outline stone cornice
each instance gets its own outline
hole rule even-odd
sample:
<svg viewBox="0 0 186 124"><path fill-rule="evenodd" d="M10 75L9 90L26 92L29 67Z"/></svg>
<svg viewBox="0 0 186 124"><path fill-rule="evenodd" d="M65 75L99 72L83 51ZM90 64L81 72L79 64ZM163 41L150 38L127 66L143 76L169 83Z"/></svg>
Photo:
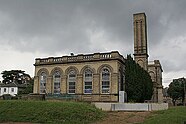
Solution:
<svg viewBox="0 0 186 124"><path fill-rule="evenodd" d="M111 51L113 52L105 53L100 53L88 54L84 54L86 55L81 54L74 56L70 56L54 57L44 58L40 59L42 58L37 58L36 57L35 62L34 66L44 65L59 64L76 63L86 62L99 61L117 60L118 60L123 63L124 63L125 60L123 56L118 53L120 52L116 51Z"/></svg>

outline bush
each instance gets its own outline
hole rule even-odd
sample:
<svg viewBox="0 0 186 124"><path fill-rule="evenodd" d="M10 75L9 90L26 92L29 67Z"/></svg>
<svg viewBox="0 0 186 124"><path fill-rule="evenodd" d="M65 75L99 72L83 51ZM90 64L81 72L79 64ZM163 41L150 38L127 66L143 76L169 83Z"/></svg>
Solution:
<svg viewBox="0 0 186 124"><path fill-rule="evenodd" d="M11 100L12 98L13 97L9 94L4 94L3 96L3 100Z"/></svg>

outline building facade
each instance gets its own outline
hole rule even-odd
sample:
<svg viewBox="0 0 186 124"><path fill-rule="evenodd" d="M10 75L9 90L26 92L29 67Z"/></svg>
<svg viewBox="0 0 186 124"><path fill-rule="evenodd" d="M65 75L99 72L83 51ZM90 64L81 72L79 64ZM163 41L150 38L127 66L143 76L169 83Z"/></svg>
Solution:
<svg viewBox="0 0 186 124"><path fill-rule="evenodd" d="M108 53L97 53L85 55L82 54L74 56L53 57L40 59L40 58L36 59L35 64L34 93L67 94L73 95L77 95L80 100L91 101L106 101L115 102L119 101L119 91L125 91L125 82L124 78L125 74L125 58L116 51ZM162 85L162 73L163 71L159 60L156 60L149 62L148 61L147 36L147 30L146 17L145 13L138 13L133 15L134 33L134 59L144 70L148 71L150 75L153 82L153 90L154 88L152 99L153 102L163 102Z"/></svg>
<svg viewBox="0 0 186 124"><path fill-rule="evenodd" d="M117 52L118 51L114 51L109 53L97 53L85 55L82 54L74 56L70 56L56 57L57 58L52 57L43 59L36 59L35 63L34 92L35 93L63 94L76 95L79 100L88 101L118 101L119 97L119 91L124 91L124 74L125 64L124 66L125 61L124 57Z"/></svg>
<svg viewBox="0 0 186 124"><path fill-rule="evenodd" d="M0 96L2 96L6 94L10 94L12 96L16 96L18 92L18 88L16 84L12 83L10 84L0 84Z"/></svg>
<svg viewBox="0 0 186 124"><path fill-rule="evenodd" d="M147 30L146 17L145 13L138 13L133 15L134 34L134 58L137 64L138 63L144 70L148 71L149 75L150 75L153 82L153 92L152 101L155 102L163 102L163 97L162 88L163 90L162 81L162 71L163 73L162 67L159 60L149 61L148 60L149 54L148 56L147 35Z"/></svg>

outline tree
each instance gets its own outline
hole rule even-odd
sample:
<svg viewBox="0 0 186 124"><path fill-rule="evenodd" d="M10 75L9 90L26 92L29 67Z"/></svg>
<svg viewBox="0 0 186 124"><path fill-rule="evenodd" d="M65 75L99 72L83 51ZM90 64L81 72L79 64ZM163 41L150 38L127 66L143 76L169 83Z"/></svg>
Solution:
<svg viewBox="0 0 186 124"><path fill-rule="evenodd" d="M127 55L126 64L126 74L125 78L126 84L126 89L128 101L139 102L144 102L146 100L150 100L152 96L153 90L153 84L150 76L147 71L146 71L142 68L135 62L131 56L132 55Z"/></svg>
<svg viewBox="0 0 186 124"><path fill-rule="evenodd" d="M185 95L184 91L184 87L186 80L185 78L177 78L179 79L174 79L173 82L170 83L169 87L167 92L172 99L173 105L175 106L176 101L180 99L182 102L183 104Z"/></svg>
<svg viewBox="0 0 186 124"><path fill-rule="evenodd" d="M34 79L32 77L32 79L28 81L27 87L20 91L18 94L26 94L33 93L33 91Z"/></svg>
<svg viewBox="0 0 186 124"><path fill-rule="evenodd" d="M6 71L6 70L2 72L2 74L1 72L3 79L2 83L6 84L13 83L13 82L19 84L25 84L31 79L30 75L25 73L25 71L20 70L16 70Z"/></svg>
<svg viewBox="0 0 186 124"><path fill-rule="evenodd" d="M34 82L32 78L31 79L30 75L25 73L25 71L20 70L16 70L6 71L6 70L2 72L2 74L1 72L3 79L2 83L6 84L15 83L18 87L18 94L25 94L32 93L33 91L33 82Z"/></svg>

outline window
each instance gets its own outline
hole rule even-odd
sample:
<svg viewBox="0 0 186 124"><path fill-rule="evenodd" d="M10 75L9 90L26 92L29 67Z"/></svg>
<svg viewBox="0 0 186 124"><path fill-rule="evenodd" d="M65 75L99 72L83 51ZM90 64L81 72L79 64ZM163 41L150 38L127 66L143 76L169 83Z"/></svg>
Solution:
<svg viewBox="0 0 186 124"><path fill-rule="evenodd" d="M68 93L73 94L75 93L75 88L76 78L76 74L74 70L71 70L69 73L68 78L68 82L69 86L68 89Z"/></svg>
<svg viewBox="0 0 186 124"><path fill-rule="evenodd" d="M54 84L54 94L59 94L60 92L60 86L61 78L59 70L58 72L57 70L54 74L53 78Z"/></svg>
<svg viewBox="0 0 186 124"><path fill-rule="evenodd" d="M4 88L4 92L6 92L6 88Z"/></svg>
<svg viewBox="0 0 186 124"><path fill-rule="evenodd" d="M11 88L11 92L14 92L14 88Z"/></svg>
<svg viewBox="0 0 186 124"><path fill-rule="evenodd" d="M84 77L84 93L91 94L92 92L92 71L90 69L86 69L88 70L85 70Z"/></svg>
<svg viewBox="0 0 186 124"><path fill-rule="evenodd" d="M106 68L105 67L102 71L102 93L109 93L110 91L110 73L108 69Z"/></svg>
<svg viewBox="0 0 186 124"><path fill-rule="evenodd" d="M44 72L42 72L40 76L40 93L45 93L46 91L46 73Z"/></svg>

